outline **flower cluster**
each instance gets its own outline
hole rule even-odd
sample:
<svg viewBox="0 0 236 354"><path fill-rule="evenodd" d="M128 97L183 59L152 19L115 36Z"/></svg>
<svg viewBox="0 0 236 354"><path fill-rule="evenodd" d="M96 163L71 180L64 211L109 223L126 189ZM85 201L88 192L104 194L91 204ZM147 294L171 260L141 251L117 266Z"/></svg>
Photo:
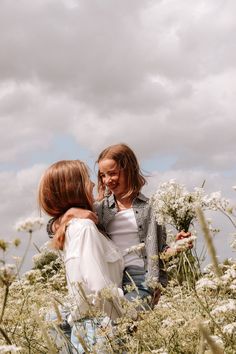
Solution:
<svg viewBox="0 0 236 354"><path fill-rule="evenodd" d="M124 250L124 255L130 254L131 253L135 253L140 256L141 255L143 250L144 250L145 246L144 242L143 242L141 243L140 243Z"/></svg>
<svg viewBox="0 0 236 354"><path fill-rule="evenodd" d="M59 256L59 255L58 251L51 249L44 248L43 251L40 249L41 252L37 254L34 255L32 259L34 264L34 269L44 269L42 268L48 265L51 265L57 262L61 261L61 259Z"/></svg>
<svg viewBox="0 0 236 354"><path fill-rule="evenodd" d="M175 250L176 252L181 251L185 251L189 249L189 244L196 240L197 237L194 235L192 235L187 238L183 238L171 243L170 244L171 249Z"/></svg>
<svg viewBox="0 0 236 354"><path fill-rule="evenodd" d="M163 266L167 268L168 274L173 273L176 277L169 277L168 287L163 288L154 281L148 285L152 288L161 288L162 296L154 309L149 307L149 297L144 301L140 299L131 302L120 300L124 314L115 321L114 331L110 326L111 321L104 322L104 328L100 329L104 339L101 349L94 347L98 352L126 352L132 354L139 352L144 354L151 353L210 353L212 346L219 348L219 352L230 354L236 352L235 336L236 332L236 260L229 259L218 265L220 272L217 276L213 265L207 266L189 287L190 281L175 281L182 276L181 269L186 269L186 279L190 279L190 269L195 269L189 252L180 252L177 257L173 257L167 265L163 260ZM34 269L26 273L20 277L17 273L14 265L5 264L4 260L0 260L3 265L0 269L0 286L1 330L4 336L0 336L0 353L16 352L49 353L56 343L49 344L47 332L51 333L51 329L55 329L61 316L56 321L47 317L52 309L61 306L65 313L78 311L78 300L74 297L66 296L67 290L64 265L59 252L53 251L45 244L34 258ZM172 196L166 195L161 207L164 213L164 223L176 224L170 216L168 205L172 207L178 218L179 228L186 222L191 225L195 217L195 205L199 203L202 208L218 209L227 211L229 206L227 201L222 199L218 192L206 197L202 189L195 189L193 193L188 193L183 186L175 186L175 181L170 181L166 188ZM110 304L115 296L111 289L105 289L95 296L90 296L86 299L91 306L91 317L102 317L103 313L95 307L95 299L105 300ZM192 237L179 240L172 245L174 254L177 249L186 249L189 241L193 242L196 234L191 230ZM126 250L128 252L142 253L144 244L139 244ZM11 243L0 240L0 251L5 252ZM25 224L22 231L32 232L37 229L30 224ZM157 262L159 255L152 255L151 260ZM200 325L207 330L205 338ZM132 284L128 291L136 289ZM177 213L179 207L182 211L182 215ZM163 203L169 198L170 204ZM185 210L187 217L183 217ZM13 244L17 246L17 239ZM137 308L142 310L137 313Z"/></svg>
<svg viewBox="0 0 236 354"><path fill-rule="evenodd" d="M6 264L0 268L0 286L2 285L9 286L14 280L16 278L17 272L16 266L13 264Z"/></svg>
<svg viewBox="0 0 236 354"><path fill-rule="evenodd" d="M155 194L151 197L150 202L153 208L155 217L156 217L158 223L164 225L169 224L179 231L183 230L187 232L194 219L197 217L196 212L197 208L212 210L228 211L229 207L229 201L223 198L222 197L220 192L215 192L205 196L204 188L194 188L193 192L188 192L184 185L179 184L173 179L162 184L161 184Z"/></svg>
<svg viewBox="0 0 236 354"><path fill-rule="evenodd" d="M158 224L168 224L173 226L179 231L183 230L188 231L190 225L192 221L196 216L196 207L203 206L203 188L197 188L191 193L188 192L183 185L178 184L175 180L171 180L162 184L161 184L156 193L152 196L151 201Z"/></svg>
<svg viewBox="0 0 236 354"><path fill-rule="evenodd" d="M19 221L16 225L16 230L19 231L32 233L33 232L40 229L43 225L44 224L43 219L44 218L36 217L30 217L24 220Z"/></svg>
<svg viewBox="0 0 236 354"><path fill-rule="evenodd" d="M227 353L233 353L236 349L235 339L236 327L236 306L235 297L236 271L236 262L230 259L219 265L222 270L221 279L217 278L211 265L204 270L204 274L197 283L195 291L189 289L184 285L178 286L171 280L168 287L162 290L162 295L157 306L153 310L140 312L136 320L133 310L145 304L141 303L129 303L124 307L125 313L117 322L114 330L108 341L104 340L103 345L107 345L107 351L102 347L101 352L127 352L132 354L137 353L137 342L141 353L193 353L200 352L199 321L208 328L211 339ZM10 339L12 338L11 332L12 328L16 327L17 347L12 349L13 354L18 347L22 347L22 352L28 352L27 342L25 336L30 337L30 344L33 348L32 353L49 352L48 344L43 336L41 327L37 326L36 318L31 314L35 313L35 305L40 309L40 316L44 317L43 324L46 330L51 326L55 328L56 323L45 319L56 300L58 304L63 304L63 308L71 310L77 310L75 298L65 297L66 292L60 284L59 274L62 270L58 270L58 284L55 288L55 282L51 283L51 278L41 283L41 269L36 269L33 275L36 279L32 282L28 282L26 278L16 279L9 288L9 296L3 322L4 327L8 334ZM107 299L111 298L113 294L107 289L100 295ZM0 338L0 348L6 349L11 347L6 345L4 338ZM109 326L105 326L104 333L108 336ZM208 345L205 341L205 353L209 352ZM30 331L32 327L36 328L33 335ZM88 298L89 303L94 299ZM47 259L47 253L44 258Z"/></svg>
<svg viewBox="0 0 236 354"><path fill-rule="evenodd" d="M236 313L236 300L232 299L228 299L230 300L225 301L216 307L211 311L211 315L215 316L219 315L220 316L223 314L230 313L228 314Z"/></svg>
<svg viewBox="0 0 236 354"><path fill-rule="evenodd" d="M223 198L220 191L216 192L214 192L209 195L204 195L202 200L203 202L203 206L208 209L211 210L217 210L226 211L226 212L230 211L230 204L228 199Z"/></svg>

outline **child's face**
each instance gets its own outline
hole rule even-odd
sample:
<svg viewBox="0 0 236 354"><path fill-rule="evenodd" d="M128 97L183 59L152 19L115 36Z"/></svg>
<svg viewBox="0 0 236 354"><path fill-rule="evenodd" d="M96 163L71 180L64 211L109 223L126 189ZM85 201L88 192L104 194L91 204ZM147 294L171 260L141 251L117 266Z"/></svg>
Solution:
<svg viewBox="0 0 236 354"><path fill-rule="evenodd" d="M102 183L107 186L112 193L117 197L121 196L126 193L127 187L127 185L124 170L119 167L115 160L111 159L104 159L99 162L98 167L99 165L100 176L102 180Z"/></svg>

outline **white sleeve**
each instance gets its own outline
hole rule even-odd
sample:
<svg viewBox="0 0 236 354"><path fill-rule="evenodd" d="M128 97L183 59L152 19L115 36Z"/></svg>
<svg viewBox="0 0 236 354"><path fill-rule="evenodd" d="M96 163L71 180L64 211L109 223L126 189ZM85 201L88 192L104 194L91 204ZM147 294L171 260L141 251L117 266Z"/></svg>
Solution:
<svg viewBox="0 0 236 354"><path fill-rule="evenodd" d="M95 225L91 225L84 228L80 235L81 241L81 268L82 276L89 289L96 292L112 284L112 280L110 278L109 266L104 256L104 240L104 236L99 233Z"/></svg>
<svg viewBox="0 0 236 354"><path fill-rule="evenodd" d="M70 223L67 230L65 246L66 262L65 262L68 287L70 294L76 298L78 297L76 309L72 317L73 319L83 317L87 310L87 302L81 294L81 290L77 291L78 281L86 296L91 295L92 302L97 306L111 318L114 319L121 315L121 307L120 300L123 295L123 290L117 286L120 281L120 275L122 276L123 270L121 266L120 258L116 259L113 263L110 263L105 256L105 251L109 249L108 245L109 241L98 230L94 223L89 220L76 220ZM105 298L99 294L101 290L110 286L112 289L112 301Z"/></svg>
<svg viewBox="0 0 236 354"><path fill-rule="evenodd" d="M70 240L67 255L68 259L71 259L70 266L67 270L69 278L74 281L79 280L85 283L87 288L96 293L98 291L105 287L109 286L115 282L111 277L111 273L109 269L109 264L104 255L106 244L106 242L110 242L98 230L94 223L89 220L84 220L81 222L72 223L69 227L69 234L68 236ZM120 267L119 261L116 267Z"/></svg>

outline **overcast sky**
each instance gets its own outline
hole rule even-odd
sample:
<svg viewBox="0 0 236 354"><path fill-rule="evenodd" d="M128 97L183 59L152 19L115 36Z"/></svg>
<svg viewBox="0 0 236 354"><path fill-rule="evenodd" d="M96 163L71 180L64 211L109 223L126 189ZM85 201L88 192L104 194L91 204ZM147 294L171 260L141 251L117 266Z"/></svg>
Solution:
<svg viewBox="0 0 236 354"><path fill-rule="evenodd" d="M79 158L85 160L92 169L99 152L107 145L122 142L129 144L136 152L143 168L152 175L146 194L153 193L160 182L173 178L186 185L190 190L206 181L206 192L222 190L223 195L235 201L236 195L232 188L236 183L236 40L236 0L230 0L71 0L0 0L0 44L1 48L0 63L0 194L1 198L0 213L1 227L0 236L9 239L19 235L12 229L17 219L38 214L36 199L37 186L43 170L55 160ZM226 226L225 230L216 241L220 258L232 255L229 245L231 228ZM41 231L34 234L34 240L39 246L47 239L45 232ZM216 217L216 223L222 220Z"/></svg>

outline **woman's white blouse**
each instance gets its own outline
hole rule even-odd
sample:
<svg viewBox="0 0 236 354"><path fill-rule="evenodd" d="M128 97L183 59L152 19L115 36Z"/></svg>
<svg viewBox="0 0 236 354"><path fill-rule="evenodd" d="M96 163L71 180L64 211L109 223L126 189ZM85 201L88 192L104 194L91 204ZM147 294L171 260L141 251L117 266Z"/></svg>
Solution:
<svg viewBox="0 0 236 354"><path fill-rule="evenodd" d="M103 289L109 287L116 298L123 296L123 292L121 288L124 265L123 259L119 251L112 241L99 232L94 222L88 219L77 219L73 218L68 224L65 237L64 252L64 260L65 264L67 281L69 293L75 301L75 311L71 311L70 323L85 316L89 308L87 301L81 293L81 286L89 301L93 298L92 303L98 305L102 306L105 312L114 312L110 317L114 318L118 316L116 309L112 309L110 304L103 300L97 301L99 292Z"/></svg>

